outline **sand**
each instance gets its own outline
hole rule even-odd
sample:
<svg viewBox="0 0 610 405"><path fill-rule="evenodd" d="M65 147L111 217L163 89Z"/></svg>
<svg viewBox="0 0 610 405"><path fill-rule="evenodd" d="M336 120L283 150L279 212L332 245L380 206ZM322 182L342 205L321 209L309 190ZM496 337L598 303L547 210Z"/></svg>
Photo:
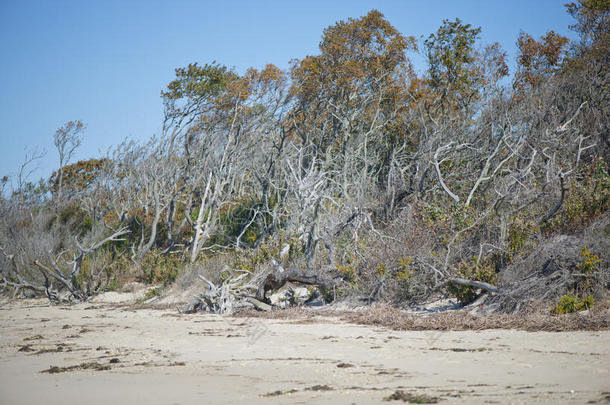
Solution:
<svg viewBox="0 0 610 405"><path fill-rule="evenodd" d="M181 315L175 310L142 309L99 303L49 307L43 300L0 302L0 404L198 404L245 403L358 404L381 403L398 390L406 394L423 395L447 404L506 403L610 403L610 331L557 333L504 330L439 332L435 331L400 332L349 324L329 316L305 320L278 320L224 317L207 314Z"/></svg>

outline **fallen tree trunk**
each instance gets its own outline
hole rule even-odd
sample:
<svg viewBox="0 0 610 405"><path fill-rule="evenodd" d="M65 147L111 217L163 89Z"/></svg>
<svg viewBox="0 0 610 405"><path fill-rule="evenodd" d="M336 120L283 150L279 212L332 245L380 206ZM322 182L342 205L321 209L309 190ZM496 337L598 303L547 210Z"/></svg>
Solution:
<svg viewBox="0 0 610 405"><path fill-rule="evenodd" d="M272 309L266 296L268 291L274 291L279 289L289 282L318 286L324 289L331 290L341 282L342 278L338 275L333 275L333 269L329 268L315 272L311 270L304 270L296 267L286 270L273 258L268 269L253 275L246 273L231 277L218 286L203 277L199 276L208 286L207 291L197 295L180 313L193 313L201 310L219 314L229 314L235 309L248 307L263 311L268 311Z"/></svg>
<svg viewBox="0 0 610 405"><path fill-rule="evenodd" d="M270 311L272 308L272 306L263 302L260 301L252 297L248 297L247 296L246 301L250 303L257 309L263 311Z"/></svg>
<svg viewBox="0 0 610 405"><path fill-rule="evenodd" d="M256 297L258 300L265 301L267 292L279 289L288 282L295 282L307 285L313 285L318 286L326 290L331 290L341 283L342 277L337 273L336 269L328 267L316 271L305 269L301 269L297 265L287 270L282 267L275 259L271 259L272 267L252 282L258 287Z"/></svg>
<svg viewBox="0 0 610 405"><path fill-rule="evenodd" d="M504 294L505 292L501 289L493 285L486 282L465 279L453 276L446 271L442 271L433 266L425 261L420 261L425 265L441 276L444 280L433 288L436 289L451 282L457 284L462 285L469 286L481 289L491 293L498 294Z"/></svg>
<svg viewBox="0 0 610 405"><path fill-rule="evenodd" d="M456 277L448 277L448 281L458 284L467 286L471 286L477 288L493 293L502 293L502 290L488 283L479 281L468 280Z"/></svg>

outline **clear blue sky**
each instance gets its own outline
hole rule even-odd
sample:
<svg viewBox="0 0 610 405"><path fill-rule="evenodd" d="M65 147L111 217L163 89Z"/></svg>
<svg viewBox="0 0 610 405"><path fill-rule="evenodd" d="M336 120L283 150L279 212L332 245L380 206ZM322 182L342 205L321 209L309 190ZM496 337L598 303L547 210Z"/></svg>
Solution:
<svg viewBox="0 0 610 405"><path fill-rule="evenodd" d="M403 34L426 37L440 26L443 19L457 17L475 26L482 26L482 43L500 42L513 62L515 57L515 42L521 29L537 37L551 29L571 37L568 26L572 21L562 5L568 0L401 0L390 1L330 0L273 1L97 0L48 0L44 1L0 0L0 175L14 175L23 160L25 147L45 148L47 153L31 180L48 175L57 167L58 159L52 143L52 135L64 122L79 119L88 125L81 147L74 160L100 156L110 147L127 138L144 140L159 132L162 116L160 92L173 77L175 68L192 62L207 63L215 60L242 72L248 67L261 67L270 62L286 69L289 60L316 53L323 29L337 21L364 15L375 7ZM423 69L422 57L411 55L418 69Z"/></svg>

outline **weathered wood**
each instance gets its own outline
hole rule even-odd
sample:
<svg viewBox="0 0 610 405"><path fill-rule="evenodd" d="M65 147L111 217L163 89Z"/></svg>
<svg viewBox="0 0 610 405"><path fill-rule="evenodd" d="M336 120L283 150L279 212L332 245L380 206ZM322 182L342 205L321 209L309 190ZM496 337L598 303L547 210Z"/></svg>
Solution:
<svg viewBox="0 0 610 405"><path fill-rule="evenodd" d="M192 313L202 310L220 314L230 313L235 309L246 306L250 306L262 311L270 311L272 308L266 296L266 292L278 290L288 282L295 282L308 285L314 285L326 289L331 290L341 282L342 278L338 271L331 266L325 268L318 271L306 270L296 267L285 270L275 259L271 259L270 264L267 269L256 274L244 273L229 278L218 286L201 275L198 276L207 284L208 289L195 297L180 313Z"/></svg>
<svg viewBox="0 0 610 405"><path fill-rule="evenodd" d="M267 273L265 277L260 279L255 285L258 287L256 295L257 299L262 301L266 299L266 293L280 288L287 282L295 282L307 285L313 285L321 287L327 290L331 290L343 281L341 276L336 269L327 266L316 271L306 269L302 269L296 266L286 270L276 261L272 259L273 268Z"/></svg>
<svg viewBox="0 0 610 405"><path fill-rule="evenodd" d="M272 309L271 305L267 304L256 299L252 297L246 297L245 300L253 305L257 309L263 311L269 311Z"/></svg>
<svg viewBox="0 0 610 405"><path fill-rule="evenodd" d="M490 284L485 282L468 280L456 277L449 277L449 281L457 284L475 287L475 288L479 288L492 293L500 293L503 291L498 288Z"/></svg>

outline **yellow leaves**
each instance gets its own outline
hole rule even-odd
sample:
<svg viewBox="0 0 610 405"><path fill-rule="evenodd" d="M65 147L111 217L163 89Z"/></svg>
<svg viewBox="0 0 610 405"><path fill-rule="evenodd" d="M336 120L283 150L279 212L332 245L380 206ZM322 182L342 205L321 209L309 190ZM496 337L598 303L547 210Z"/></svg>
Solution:
<svg viewBox="0 0 610 405"><path fill-rule="evenodd" d="M379 263L376 267L376 272L379 278L384 276L386 272L386 268L385 264L381 263Z"/></svg>
<svg viewBox="0 0 610 405"><path fill-rule="evenodd" d="M571 295L563 295L559 300L557 304L549 311L553 314L558 315L583 311L592 308L595 302L594 298L590 295L584 298L580 298L570 294Z"/></svg>
<svg viewBox="0 0 610 405"><path fill-rule="evenodd" d="M594 272L598 267L601 263L600 257L588 251L586 246L582 248L580 255L581 257L581 263L575 267L585 274L590 274Z"/></svg>
<svg viewBox="0 0 610 405"><path fill-rule="evenodd" d="M407 281L411 278L412 274L411 265L413 263L413 259L408 256L406 257L402 257L398 258L398 271L396 275L397 280L403 281Z"/></svg>
<svg viewBox="0 0 610 405"><path fill-rule="evenodd" d="M350 264L344 266L342 265L337 264L336 266L340 273L349 281L354 281L356 277L355 269L354 265Z"/></svg>

